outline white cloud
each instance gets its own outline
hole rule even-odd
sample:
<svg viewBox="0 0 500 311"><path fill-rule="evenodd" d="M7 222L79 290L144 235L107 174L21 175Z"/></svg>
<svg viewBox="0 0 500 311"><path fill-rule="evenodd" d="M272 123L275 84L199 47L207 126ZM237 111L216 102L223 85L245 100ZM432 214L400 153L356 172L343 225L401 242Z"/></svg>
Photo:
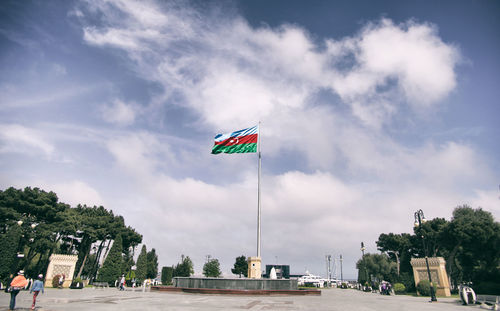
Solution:
<svg viewBox="0 0 500 311"><path fill-rule="evenodd" d="M101 110L103 119L108 122L120 125L128 125L132 124L135 120L137 114L136 109L133 104L128 104L116 98L113 102L107 105L102 105Z"/></svg>
<svg viewBox="0 0 500 311"><path fill-rule="evenodd" d="M491 190L488 189L484 190L476 190L475 195L471 197L468 201L464 202L464 204L468 204L469 206L476 207L480 207L487 211L492 213L496 220L500 219L500 193L499 189Z"/></svg>
<svg viewBox="0 0 500 311"><path fill-rule="evenodd" d="M305 30L295 25L285 25L275 29L265 27L253 29L242 18L226 17L200 19L195 10L166 5L161 11L156 5L150 5L147 11L138 14L135 1L127 5L120 1L113 1L101 7L101 13L106 15L109 26L103 29L86 29L86 41L95 45L112 45L126 51L136 64L135 69L146 79L150 79L163 85L167 95L174 90L186 95L187 101L181 103L196 111L206 123L212 126L253 123L257 119L276 119L283 110L292 107L306 110L312 97L321 89L329 89L340 96L344 103L351 106L353 114L370 127L377 128L389 123L406 102L416 109L421 109L438 102L453 90L456 84L455 68L460 58L458 50L438 37L436 27L430 24L411 21L397 25L388 19L368 24L358 35L338 40L326 39L326 48L314 42ZM120 18L115 13L116 8L121 11ZM148 23L146 16L154 16Z"/></svg>
<svg viewBox="0 0 500 311"><path fill-rule="evenodd" d="M2 98L2 102L0 106L0 111L5 111L9 112L12 109L16 109L26 107L37 106L56 105L69 102L80 96L88 94L96 91L103 86L99 85L73 86L64 88L58 87L55 91L52 85L40 84L40 80L35 82L28 83L21 85L12 85L6 84L0 85L0 97ZM63 74L63 72L57 73L57 70L62 70L64 69L54 69L57 74Z"/></svg>
<svg viewBox="0 0 500 311"><path fill-rule="evenodd" d="M35 129L26 127L18 124L0 124L0 141L2 144L0 147L0 152L5 153L12 152L33 155L40 153L49 157L53 155L54 151L54 147L44 135Z"/></svg>
<svg viewBox="0 0 500 311"><path fill-rule="evenodd" d="M329 52L333 57L350 57L354 58L354 64L333 79L332 88L347 102L353 104L353 113L368 124L378 129L383 123L387 123L397 111L397 106L406 100L414 109L421 109L437 103L451 92L456 87L456 77L455 68L461 59L459 51L455 46L445 43L437 36L437 28L433 25L424 23L420 24L412 21L396 26L390 19L383 19L378 23L369 23L357 36L339 41L329 40L327 44Z"/></svg>
<svg viewBox="0 0 500 311"><path fill-rule="evenodd" d="M53 184L46 187L57 194L60 202L63 202L69 204L74 207L79 204L85 204L88 206L107 206L98 191L88 184L82 181L78 180L75 180L67 182Z"/></svg>

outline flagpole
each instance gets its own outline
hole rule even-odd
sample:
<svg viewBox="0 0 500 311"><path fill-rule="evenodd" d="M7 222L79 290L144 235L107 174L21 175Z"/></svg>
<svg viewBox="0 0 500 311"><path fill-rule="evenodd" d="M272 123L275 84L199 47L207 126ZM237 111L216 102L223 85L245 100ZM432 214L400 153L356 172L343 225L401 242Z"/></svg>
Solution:
<svg viewBox="0 0 500 311"><path fill-rule="evenodd" d="M260 122L259 120L258 129L258 140L257 144L258 150L258 205L257 226L257 257L259 257L260 259L261 253L261 188L260 190L261 182L261 154L260 147L261 143L260 126Z"/></svg>

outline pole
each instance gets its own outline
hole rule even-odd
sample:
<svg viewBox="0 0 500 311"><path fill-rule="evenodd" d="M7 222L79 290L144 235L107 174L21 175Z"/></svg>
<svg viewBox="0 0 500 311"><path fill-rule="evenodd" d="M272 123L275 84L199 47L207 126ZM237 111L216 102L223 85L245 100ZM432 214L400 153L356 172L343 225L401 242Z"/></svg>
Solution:
<svg viewBox="0 0 500 311"><path fill-rule="evenodd" d="M258 140L257 144L258 150L258 205L257 226L257 257L259 257L260 259L261 253L261 192L260 188L261 184L261 154L260 147L261 143L260 126L260 122L259 120L258 129Z"/></svg>
<svg viewBox="0 0 500 311"><path fill-rule="evenodd" d="M343 259L341 254L340 257L340 261L341 277L341 283L343 283L343 270L342 265Z"/></svg>
<svg viewBox="0 0 500 311"><path fill-rule="evenodd" d="M326 264L327 268L326 273L327 271L327 283L330 287L331 281L331 255L325 255Z"/></svg>
<svg viewBox="0 0 500 311"><path fill-rule="evenodd" d="M370 281L368 279L368 271L366 265L364 261L364 254L365 256L364 252L366 248L364 246L364 242L361 242L361 249L362 253L363 265L365 271L366 281L366 282Z"/></svg>
<svg viewBox="0 0 500 311"><path fill-rule="evenodd" d="M421 209L414 213L416 224L418 223L419 230L421 235L425 258L428 277L429 281L431 297L431 302L436 301L437 301L437 299L435 295L435 290L433 286L430 271L428 260L427 248L426 248L425 244L425 240L423 235L421 225L422 227L422 222L425 221L425 218L422 210Z"/></svg>

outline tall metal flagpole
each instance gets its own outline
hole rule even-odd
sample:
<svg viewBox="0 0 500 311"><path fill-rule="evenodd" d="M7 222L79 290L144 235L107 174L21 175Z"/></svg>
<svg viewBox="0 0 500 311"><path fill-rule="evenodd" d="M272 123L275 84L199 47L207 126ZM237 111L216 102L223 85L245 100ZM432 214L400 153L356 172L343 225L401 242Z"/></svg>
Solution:
<svg viewBox="0 0 500 311"><path fill-rule="evenodd" d="M258 150L258 203L257 230L257 257L259 257L260 259L261 253L261 192L260 188L261 182L261 154L260 147L261 143L260 126L260 122L259 120L258 127L258 140L257 144Z"/></svg>

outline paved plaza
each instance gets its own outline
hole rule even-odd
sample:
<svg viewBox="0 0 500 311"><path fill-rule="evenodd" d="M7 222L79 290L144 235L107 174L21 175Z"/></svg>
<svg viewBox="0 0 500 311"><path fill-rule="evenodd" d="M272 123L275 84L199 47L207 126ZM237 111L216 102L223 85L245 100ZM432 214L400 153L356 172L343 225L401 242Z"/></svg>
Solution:
<svg viewBox="0 0 500 311"><path fill-rule="evenodd" d="M434 303L429 303L429 298L423 297L399 296L383 296L379 294L362 292L348 289L324 289L321 296L253 296L211 295L163 292L145 292L128 290L123 292L113 288L105 289L98 289L86 288L81 290L61 289L45 289L45 294L39 294L36 311L58 311L67 310L78 311L89 310L106 311L117 310L121 311L178 310L317 310L354 310L359 311L380 310L387 311L464 310L480 309L479 306L462 306L457 298L440 298ZM16 310L30 310L32 297L29 292L23 291L17 296ZM2 292L0 296L0 311L7 310L10 295Z"/></svg>

